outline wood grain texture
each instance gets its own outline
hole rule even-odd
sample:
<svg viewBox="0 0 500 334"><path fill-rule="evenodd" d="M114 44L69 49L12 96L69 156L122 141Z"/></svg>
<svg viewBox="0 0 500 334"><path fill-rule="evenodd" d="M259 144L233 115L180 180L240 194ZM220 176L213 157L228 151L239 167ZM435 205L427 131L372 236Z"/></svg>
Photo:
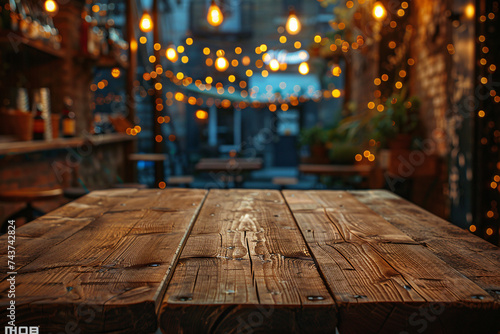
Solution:
<svg viewBox="0 0 500 334"><path fill-rule="evenodd" d="M302 237L280 193L272 190L211 190L186 244L165 295L160 314L160 326L165 333L246 333L255 332L308 333L333 332L336 322L334 302L317 270L316 266Z"/></svg>
<svg viewBox="0 0 500 334"><path fill-rule="evenodd" d="M65 332L69 329L73 332L80 331L84 333L149 333L157 330L156 311L183 244L206 194L204 190L169 189L165 191L155 190L119 189L94 192L51 213L17 230L17 246L16 309L18 325L40 325L44 332ZM8 302L6 295L8 283L3 276L0 286L3 295L0 300L2 325L6 318L5 307ZM1 253L1 265L6 264L5 253ZM6 272L2 267L2 274Z"/></svg>
<svg viewBox="0 0 500 334"><path fill-rule="evenodd" d="M358 200L380 215L386 220L416 241L424 245L432 252L449 265L476 283L500 303L500 249L465 230L429 213L423 209L387 191L356 191L352 193Z"/></svg>
<svg viewBox="0 0 500 334"><path fill-rule="evenodd" d="M326 281L336 300L339 310L339 329L341 333L373 333L420 332L424 329L430 332L447 333L477 332L494 333L498 332L499 304L474 280L470 279L438 257L424 245L413 239L346 192L324 191L284 191L284 196ZM365 322L358 319L370 319Z"/></svg>

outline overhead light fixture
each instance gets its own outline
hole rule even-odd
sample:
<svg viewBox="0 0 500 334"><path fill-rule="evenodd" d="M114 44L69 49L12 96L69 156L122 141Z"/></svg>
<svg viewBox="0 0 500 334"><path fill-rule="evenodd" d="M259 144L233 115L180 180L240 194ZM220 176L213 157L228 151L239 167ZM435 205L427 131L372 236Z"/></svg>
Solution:
<svg viewBox="0 0 500 334"><path fill-rule="evenodd" d="M301 29L301 24L298 18L295 13L295 12L294 8L290 9L288 18L286 24L286 31L291 35L295 35L299 33Z"/></svg>
<svg viewBox="0 0 500 334"><path fill-rule="evenodd" d="M209 24L215 27L216 27L222 24L223 20L223 15L220 8L219 8L215 2L215 0L212 0L211 4L208 10L207 16L207 20Z"/></svg>
<svg viewBox="0 0 500 334"><path fill-rule="evenodd" d="M150 32L153 28L153 24L152 19L149 13L145 11L144 11L142 16L140 20L140 30L143 32Z"/></svg>

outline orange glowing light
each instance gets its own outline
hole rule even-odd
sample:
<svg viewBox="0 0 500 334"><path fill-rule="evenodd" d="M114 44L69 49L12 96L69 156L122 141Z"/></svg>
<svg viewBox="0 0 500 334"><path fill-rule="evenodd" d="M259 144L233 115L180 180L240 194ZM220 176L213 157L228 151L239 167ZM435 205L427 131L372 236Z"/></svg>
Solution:
<svg viewBox="0 0 500 334"><path fill-rule="evenodd" d="M150 14L145 11L142 16L140 22L139 27L140 25L140 30L143 32L148 32L152 31L153 27L152 19L150 15Z"/></svg>
<svg viewBox="0 0 500 334"><path fill-rule="evenodd" d="M215 0L212 0L211 4L208 10L207 19L208 23L213 26L216 27L222 24L223 20L223 15L220 9L215 2Z"/></svg>
<svg viewBox="0 0 500 334"><path fill-rule="evenodd" d="M373 16L377 19L381 20L381 19L385 18L386 14L386 10L384 6L379 2L376 2L373 8Z"/></svg>
<svg viewBox="0 0 500 334"><path fill-rule="evenodd" d="M45 10L51 15L57 13L58 9L58 5L57 5L56 1L52 0L46 0L44 6Z"/></svg>
<svg viewBox="0 0 500 334"><path fill-rule="evenodd" d="M305 75L309 73L309 64L308 66L307 62L302 62L299 66L299 68L298 69L300 74Z"/></svg>
<svg viewBox="0 0 500 334"><path fill-rule="evenodd" d="M295 35L299 33L301 29L301 24L293 9L291 10L290 10L288 18L285 27L287 32L291 35Z"/></svg>
<svg viewBox="0 0 500 334"><path fill-rule="evenodd" d="M201 109L196 111L196 116L199 120L203 120L208 119L208 114L205 110L201 110Z"/></svg>
<svg viewBox="0 0 500 334"><path fill-rule="evenodd" d="M229 63L226 58L221 56L222 57L218 57L215 62L215 67L218 71L222 72L226 70L229 66Z"/></svg>
<svg viewBox="0 0 500 334"><path fill-rule="evenodd" d="M276 71L279 70L280 66L280 65L277 59L272 59L269 64L269 66L272 71Z"/></svg>
<svg viewBox="0 0 500 334"><path fill-rule="evenodd" d="M115 69L114 67L111 71L111 74L113 78L117 78L119 77L121 73L120 69L115 67Z"/></svg>

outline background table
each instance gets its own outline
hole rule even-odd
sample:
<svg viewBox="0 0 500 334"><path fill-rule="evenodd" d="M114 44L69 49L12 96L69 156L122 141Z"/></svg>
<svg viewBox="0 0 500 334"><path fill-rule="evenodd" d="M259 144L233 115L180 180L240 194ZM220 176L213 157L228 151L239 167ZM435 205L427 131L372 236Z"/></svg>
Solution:
<svg viewBox="0 0 500 334"><path fill-rule="evenodd" d="M156 190L119 189L93 192L17 230L16 324L21 325L41 325L41 333L80 330L84 333L148 333L160 328L167 333L233 333L268 332L333 333L336 326L341 333L393 333L397 332L496 333L500 328L500 253L498 248L385 191L344 192L340 191L214 190L179 189ZM3 235L0 264L1 272L0 325L5 326L8 287L6 246L8 241Z"/></svg>
<svg viewBox="0 0 500 334"><path fill-rule="evenodd" d="M263 161L259 158L231 158L227 159L211 158L202 158L195 166L195 170L199 172L207 172L218 173L212 176L223 182L225 188L227 188L230 182L234 182L235 187L239 187L243 184L244 178L249 172L259 170L263 167Z"/></svg>

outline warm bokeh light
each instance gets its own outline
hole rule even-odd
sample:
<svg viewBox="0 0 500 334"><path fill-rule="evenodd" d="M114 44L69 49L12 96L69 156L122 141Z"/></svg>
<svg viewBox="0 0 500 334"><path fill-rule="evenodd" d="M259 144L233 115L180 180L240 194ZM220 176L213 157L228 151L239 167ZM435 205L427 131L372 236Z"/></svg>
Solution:
<svg viewBox="0 0 500 334"><path fill-rule="evenodd" d="M176 62L178 59L178 54L176 50L172 47L169 47L166 51L166 58L171 61L174 62Z"/></svg>
<svg viewBox="0 0 500 334"><path fill-rule="evenodd" d="M58 5L57 5L56 1L52 0L46 0L44 6L45 10L50 14L52 15L56 13L57 13L58 9Z"/></svg>
<svg viewBox="0 0 500 334"><path fill-rule="evenodd" d="M113 78L118 78L120 76L121 72L119 68L116 67L111 70L111 74Z"/></svg>
<svg viewBox="0 0 500 334"><path fill-rule="evenodd" d="M211 4L208 10L207 16L207 20L209 24L215 27L219 26L223 21L223 15L220 9L217 5L214 0L212 0Z"/></svg>
<svg viewBox="0 0 500 334"><path fill-rule="evenodd" d="M380 2L376 2L374 5L373 10L373 16L377 19L381 19L385 18L386 14L386 12L385 8Z"/></svg>
<svg viewBox="0 0 500 334"><path fill-rule="evenodd" d="M474 4L470 3L465 7L465 11L464 12L466 17L470 19L474 18L475 14L475 8Z"/></svg>
<svg viewBox="0 0 500 334"><path fill-rule="evenodd" d="M301 29L301 24L298 18L295 14L295 10L291 10L288 17L286 24L286 31L291 35L295 35L299 33Z"/></svg>
<svg viewBox="0 0 500 334"><path fill-rule="evenodd" d="M140 20L140 30L143 32L149 32L153 29L153 25L151 16L146 12L144 12Z"/></svg>
<svg viewBox="0 0 500 334"><path fill-rule="evenodd" d="M218 71L222 72L226 70L229 66L229 63L225 57L218 57L215 62L215 67Z"/></svg>
<svg viewBox="0 0 500 334"><path fill-rule="evenodd" d="M280 65L277 59L273 59L269 62L269 66L272 71L278 71L280 67Z"/></svg>
<svg viewBox="0 0 500 334"><path fill-rule="evenodd" d="M305 75L309 73L309 65L305 62L303 62L300 64L298 69L300 74Z"/></svg>
<svg viewBox="0 0 500 334"><path fill-rule="evenodd" d="M342 73L341 67L340 69L340 66L336 66L334 67L333 67L332 71L332 75L337 77L341 75L340 74Z"/></svg>
<svg viewBox="0 0 500 334"><path fill-rule="evenodd" d="M201 119L199 120L204 120L208 118L208 114L205 110L201 110L201 109L196 111L196 118Z"/></svg>

